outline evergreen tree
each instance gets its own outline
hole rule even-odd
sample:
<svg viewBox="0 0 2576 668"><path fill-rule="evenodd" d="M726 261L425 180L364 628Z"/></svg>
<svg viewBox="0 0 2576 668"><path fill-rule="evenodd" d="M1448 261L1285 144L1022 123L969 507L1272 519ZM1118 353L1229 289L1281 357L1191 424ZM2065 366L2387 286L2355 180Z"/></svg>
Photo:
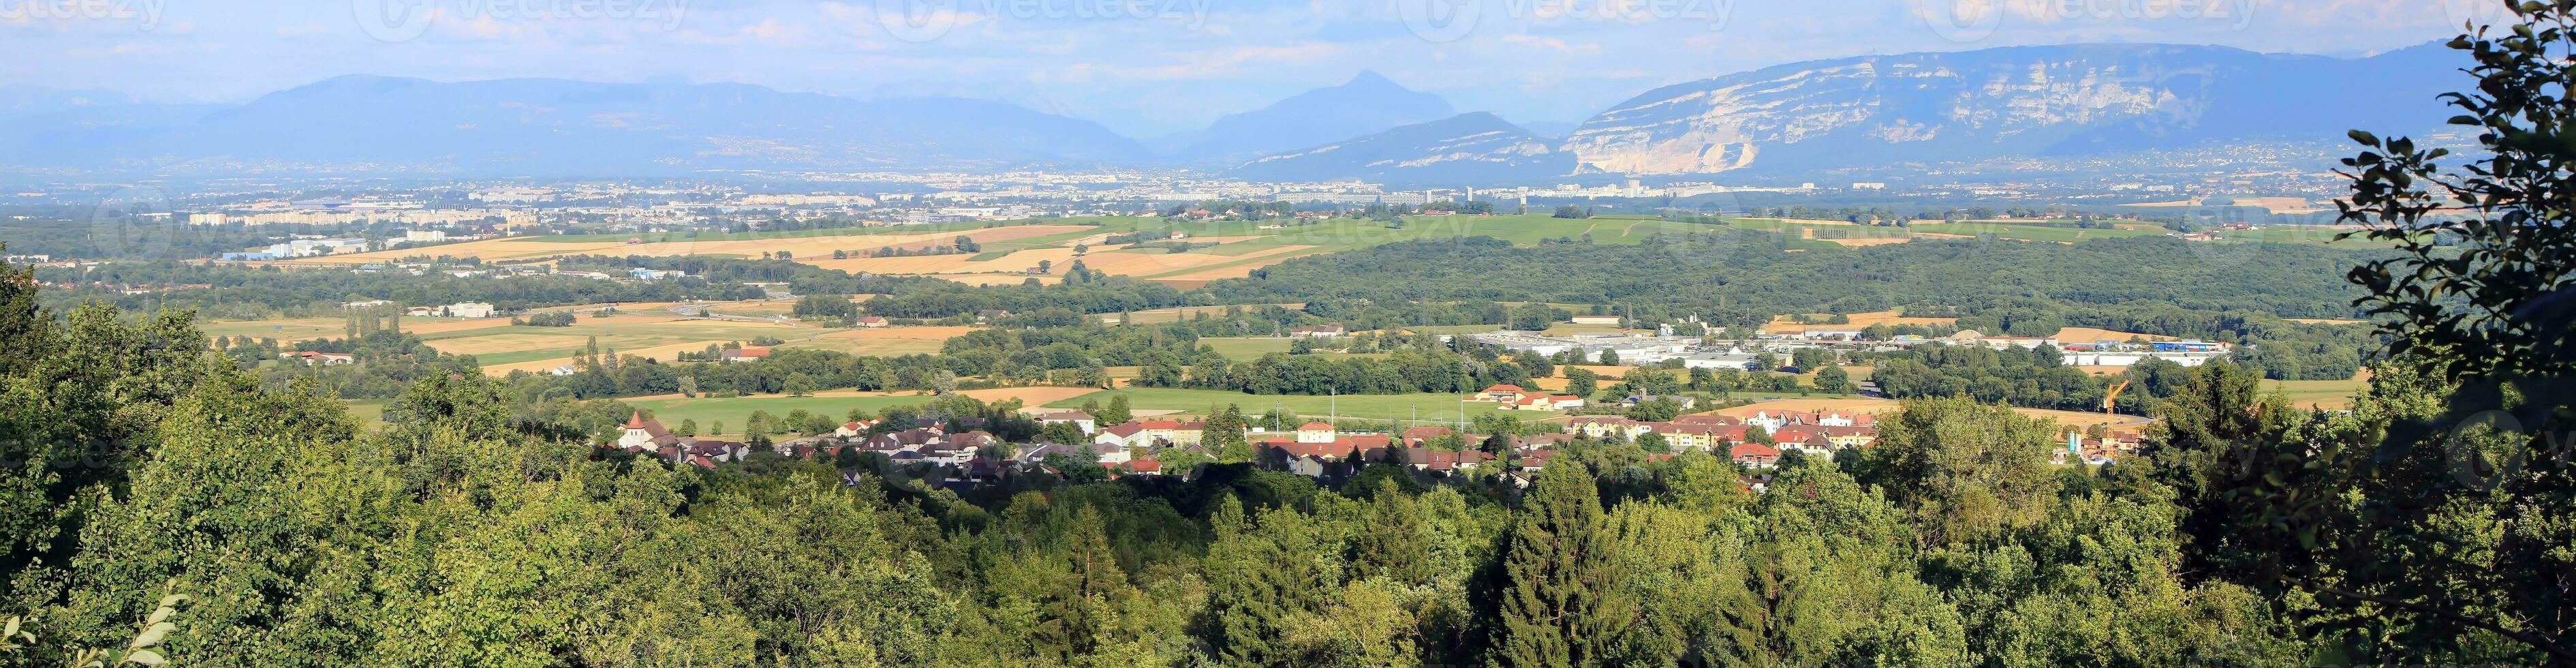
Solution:
<svg viewBox="0 0 2576 668"><path fill-rule="evenodd" d="M1637 619L1636 603L1621 590L1619 568L1603 526L1603 512L1596 486L1584 466L1566 461L1542 469L1516 515L1502 556L1500 618L1490 662L1499 666L1598 666L1607 663L1623 632Z"/></svg>

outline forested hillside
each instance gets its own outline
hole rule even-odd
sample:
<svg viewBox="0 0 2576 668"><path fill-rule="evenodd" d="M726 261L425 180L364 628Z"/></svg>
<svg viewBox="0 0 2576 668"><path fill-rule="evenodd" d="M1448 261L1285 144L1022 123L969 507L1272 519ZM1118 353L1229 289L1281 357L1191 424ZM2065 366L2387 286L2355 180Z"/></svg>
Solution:
<svg viewBox="0 0 2576 668"><path fill-rule="evenodd" d="M1290 260L1245 278L1214 282L1206 288L1224 303L1286 300L1459 301L1482 300L1633 305L1662 312L1699 313L1732 325L1759 326L1770 314L1874 311L1913 306L1955 305L1974 315L1983 304L2008 309L2021 299L2068 313L2088 307L2126 313L2134 304L2179 311L2267 312L2285 318L2353 317L2357 288L2331 279L2357 263L2390 254L2309 244L2242 244L2230 249L2157 236L2091 240L2068 244L1991 239L1921 240L1838 251L1786 252L1785 236L1722 228L1708 233L1663 237L1634 245L1548 244L1525 248L1488 238L1415 241L1338 254Z"/></svg>

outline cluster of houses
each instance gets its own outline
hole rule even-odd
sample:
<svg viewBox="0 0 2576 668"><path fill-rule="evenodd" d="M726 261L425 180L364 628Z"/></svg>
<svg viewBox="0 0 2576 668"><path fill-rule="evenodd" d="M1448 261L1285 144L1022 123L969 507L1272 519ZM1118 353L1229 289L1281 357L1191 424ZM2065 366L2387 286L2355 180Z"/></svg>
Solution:
<svg viewBox="0 0 2576 668"><path fill-rule="evenodd" d="M1868 447L1878 432L1870 415L1835 412L1761 412L1747 416L1685 415L1663 423L1612 416L1583 416L1567 421L1559 432L1505 438L1513 457L1508 466L1483 447L1491 435L1461 433L1444 426L1415 427L1396 433L1346 432L1325 421L1310 421L1291 430L1252 429L1245 435L1262 466L1316 478L1346 478L1367 464L1394 464L1425 472L1452 473L1494 469L1523 483L1549 462L1561 446L1578 438L1635 441L1650 433L1660 436L1671 451L1698 450L1716 453L1753 470L1775 467L1784 450L1795 450L1829 458L1844 450ZM899 429L884 429L872 421L848 421L833 433L777 442L771 446L781 457L838 457L846 450L879 454L894 462L939 465L959 485L992 479L1010 471L1050 467L1050 456L1086 454L1115 475L1165 475L1163 461L1182 451L1201 461L1215 458L1206 445L1206 422L1176 417L1151 417L1106 426L1080 410L1038 414L1042 424L1072 424L1087 437L1080 443L1005 444L973 419L952 423L926 419ZM629 419L614 447L655 455L674 463L710 469L747 458L750 449L741 442L677 436L638 413ZM2114 444L2093 440L2088 447L2079 434L2070 443L2077 456L2091 458L2085 447L2116 449Z"/></svg>
<svg viewBox="0 0 2576 668"><path fill-rule="evenodd" d="M2109 429L2100 437L2090 436L2079 430L2070 430L2064 434L2064 449L2051 451L2051 463L2063 464L2078 462L2093 465L2105 465L2114 463L2123 456L2134 451L2143 440L2143 434L2132 429Z"/></svg>
<svg viewBox="0 0 2576 668"><path fill-rule="evenodd" d="M1563 411L1586 406L1585 399L1577 395L1540 392L1529 390L1513 384L1495 384L1469 397L1470 401L1498 403L1504 410L1534 410Z"/></svg>
<svg viewBox="0 0 2576 668"><path fill-rule="evenodd" d="M308 351L283 351L279 353L279 358L283 361L311 366L326 366L350 364L355 362L354 354Z"/></svg>

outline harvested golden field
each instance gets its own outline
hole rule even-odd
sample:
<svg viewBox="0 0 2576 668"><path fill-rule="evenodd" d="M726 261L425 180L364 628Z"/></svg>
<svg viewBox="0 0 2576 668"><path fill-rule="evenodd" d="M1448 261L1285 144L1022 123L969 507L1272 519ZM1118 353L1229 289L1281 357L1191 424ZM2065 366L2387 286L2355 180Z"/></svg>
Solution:
<svg viewBox="0 0 2576 668"><path fill-rule="evenodd" d="M944 341L982 328L972 326L903 326L836 331L815 337L819 340L839 339L884 340L911 339Z"/></svg>
<svg viewBox="0 0 2576 668"><path fill-rule="evenodd" d="M1247 276L1252 269L1281 261L1315 247L1302 245L1283 245L1238 255L1230 255L1199 251L1176 253L1161 251L1094 251L1082 259L1087 268L1115 275L1180 278L1181 273L1240 262L1245 264L1225 267L1216 278ZM1191 277L1183 280L1208 280L1208 277Z"/></svg>
<svg viewBox="0 0 2576 668"><path fill-rule="evenodd" d="M1293 258L1326 252L1330 249L1311 246L1282 246L1280 251L1255 253L1233 258L1238 262L1177 273L1155 275L1154 280L1167 282L1180 281L1208 281L1249 276L1251 271Z"/></svg>
<svg viewBox="0 0 2576 668"><path fill-rule="evenodd" d="M1053 271L1060 273L1074 259L1071 248L1035 248L1016 251L995 259L975 260L980 254L960 254L829 259L829 252L814 256L797 255L800 261L820 267L852 272L867 272L883 274L918 274L1006 272L1016 275L1042 261L1052 262L1056 267Z"/></svg>
<svg viewBox="0 0 2576 668"><path fill-rule="evenodd" d="M2070 327L2063 328L2051 337L2062 343L2090 343L2101 340L2127 341L2134 337L2152 341L2161 340L2174 340L2179 337L2145 334L2095 328Z"/></svg>
<svg viewBox="0 0 2576 668"><path fill-rule="evenodd" d="M1845 329L1864 328L1874 324L1936 326L1951 325L1955 318L1923 317L1903 317L1896 311L1880 311L1849 314L1850 323L1841 325L1821 324L1810 325L1798 323L1785 316L1776 318L1761 329L1767 333L1799 333L1811 328Z"/></svg>
<svg viewBox="0 0 2576 668"><path fill-rule="evenodd" d="M781 346L793 348L816 348L839 351L862 356L898 356L916 354L934 354L942 351L945 340L977 330L969 326L906 326L835 331L801 340L792 340Z"/></svg>
<svg viewBox="0 0 2576 668"><path fill-rule="evenodd" d="M720 344L727 340L704 340L636 348L620 348L616 351L620 356L634 355L663 360L673 360L682 352L698 352L710 344ZM513 371L522 370L541 374L556 367L573 363L578 356L565 356L538 360L483 366L486 375L503 376Z"/></svg>

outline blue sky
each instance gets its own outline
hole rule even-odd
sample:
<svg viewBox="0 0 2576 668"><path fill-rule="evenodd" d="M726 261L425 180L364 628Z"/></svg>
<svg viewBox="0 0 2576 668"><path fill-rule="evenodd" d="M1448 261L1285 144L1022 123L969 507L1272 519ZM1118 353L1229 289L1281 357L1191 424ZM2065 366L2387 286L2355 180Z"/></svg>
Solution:
<svg viewBox="0 0 2576 668"><path fill-rule="evenodd" d="M1653 87L1799 60L1882 53L2105 41L2217 44L2263 51L2363 55L2442 38L2466 21L2496 19L2500 0L1364 0L1358 2L1206 0L846 0L831 2L739 0L0 0L0 83L109 90L154 100L229 102L342 74L379 74L457 80L537 76L625 82L736 82L860 97L935 94L1001 99L1093 120L1138 137L1195 129L1215 118L1373 69L1406 86L1441 94L1460 110L1489 110L1515 121L1572 121Z"/></svg>

